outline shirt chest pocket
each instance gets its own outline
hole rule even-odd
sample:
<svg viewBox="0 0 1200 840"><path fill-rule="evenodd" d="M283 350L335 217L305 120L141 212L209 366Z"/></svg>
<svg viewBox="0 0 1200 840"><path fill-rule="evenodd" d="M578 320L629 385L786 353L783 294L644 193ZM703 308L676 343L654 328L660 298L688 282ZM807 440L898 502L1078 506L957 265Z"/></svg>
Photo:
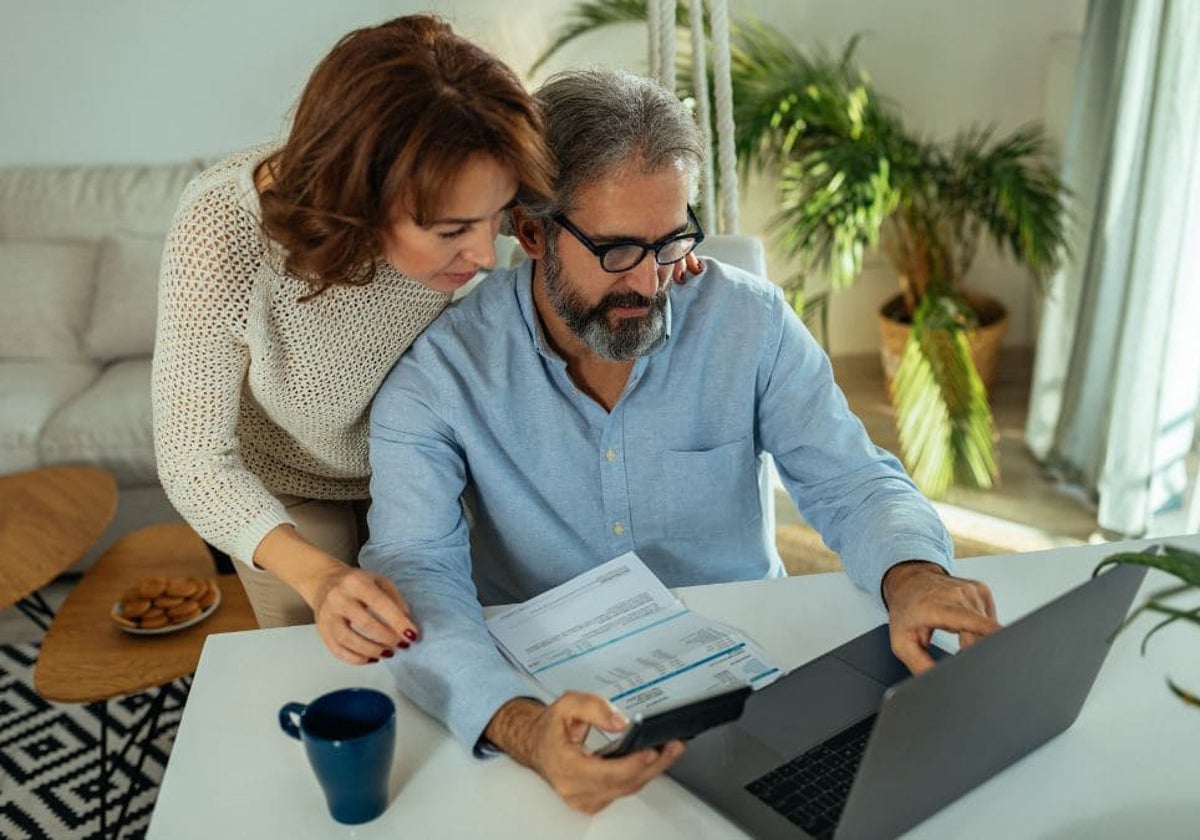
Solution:
<svg viewBox="0 0 1200 840"><path fill-rule="evenodd" d="M664 535L673 539L711 540L733 537L754 526L761 518L756 454L751 435L741 439L709 448L693 450L666 450L662 452L662 491L660 495L663 517L661 524Z"/></svg>

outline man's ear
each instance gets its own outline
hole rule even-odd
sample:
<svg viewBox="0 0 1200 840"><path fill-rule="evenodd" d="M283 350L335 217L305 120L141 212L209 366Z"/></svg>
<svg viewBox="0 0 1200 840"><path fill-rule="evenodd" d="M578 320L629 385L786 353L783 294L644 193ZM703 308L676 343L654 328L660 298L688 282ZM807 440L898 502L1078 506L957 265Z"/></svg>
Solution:
<svg viewBox="0 0 1200 840"><path fill-rule="evenodd" d="M544 226L540 221L527 215L521 207L514 207L511 212L514 232L523 249L530 258L540 260L544 257L546 244Z"/></svg>

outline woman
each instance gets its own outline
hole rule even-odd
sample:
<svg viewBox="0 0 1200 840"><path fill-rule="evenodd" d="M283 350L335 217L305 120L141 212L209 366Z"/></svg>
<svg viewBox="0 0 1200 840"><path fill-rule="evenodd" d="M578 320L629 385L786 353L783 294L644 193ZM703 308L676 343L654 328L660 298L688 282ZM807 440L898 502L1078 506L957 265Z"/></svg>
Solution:
<svg viewBox="0 0 1200 840"><path fill-rule="evenodd" d="M393 363L479 269L491 265L501 216L520 191L545 197L552 172L536 108L516 77L503 63L458 36L437 18L416 15L348 33L318 65L301 96L290 135L280 148L254 148L226 159L189 184L176 214L164 253L153 377L155 436L160 479L172 503L206 541L231 555L262 627L314 622L333 655L355 664L376 661L417 640L417 629L393 583L356 567L368 497L367 423L370 399Z"/></svg>

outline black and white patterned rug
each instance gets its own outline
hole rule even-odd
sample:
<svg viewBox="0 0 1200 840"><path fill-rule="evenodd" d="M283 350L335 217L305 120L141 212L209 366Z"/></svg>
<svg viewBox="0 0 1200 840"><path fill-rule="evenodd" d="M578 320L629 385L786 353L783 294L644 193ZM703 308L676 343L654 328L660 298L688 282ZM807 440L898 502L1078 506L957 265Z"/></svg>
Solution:
<svg viewBox="0 0 1200 840"><path fill-rule="evenodd" d="M88 705L58 704L43 700L33 688L33 669L39 649L39 644L0 645L0 838L11 840L111 840L123 797L132 783L143 788L131 799L120 838L143 838L186 699L186 685L178 682L167 687L157 736L145 746L144 759L138 749L120 755L120 751L158 691L139 693L108 701L108 751L111 767L107 796L108 838L102 836L100 814L100 720L98 708Z"/></svg>

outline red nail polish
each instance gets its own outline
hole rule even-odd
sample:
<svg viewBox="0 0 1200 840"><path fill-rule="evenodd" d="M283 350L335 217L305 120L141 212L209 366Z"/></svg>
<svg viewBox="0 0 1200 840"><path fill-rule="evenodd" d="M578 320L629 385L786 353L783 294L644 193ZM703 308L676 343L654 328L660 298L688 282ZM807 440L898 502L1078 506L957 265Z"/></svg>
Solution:
<svg viewBox="0 0 1200 840"><path fill-rule="evenodd" d="M395 652L389 649L385 649L387 650L382 651L381 656L384 658L392 658Z"/></svg>
<svg viewBox="0 0 1200 840"><path fill-rule="evenodd" d="M403 634L411 641L416 641L417 637L416 632L411 629L406 629Z"/></svg>
<svg viewBox="0 0 1200 840"><path fill-rule="evenodd" d="M397 645L399 649L408 649L410 645L408 642L401 640Z"/></svg>
<svg viewBox="0 0 1200 840"><path fill-rule="evenodd" d="M374 664L379 662L379 658L372 658L368 660L368 664Z"/></svg>

